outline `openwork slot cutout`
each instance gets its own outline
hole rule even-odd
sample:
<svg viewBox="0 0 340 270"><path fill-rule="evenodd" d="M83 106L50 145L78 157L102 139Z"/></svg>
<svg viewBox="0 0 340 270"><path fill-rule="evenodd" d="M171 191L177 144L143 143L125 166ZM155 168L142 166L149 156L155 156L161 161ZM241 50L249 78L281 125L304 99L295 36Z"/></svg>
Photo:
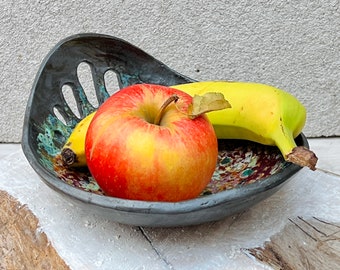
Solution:
<svg viewBox="0 0 340 270"><path fill-rule="evenodd" d="M67 84L66 84L62 86L62 93L65 100L67 104L72 112L76 117L81 118L79 110L78 111L77 99L75 98L73 90L71 86Z"/></svg>
<svg viewBox="0 0 340 270"><path fill-rule="evenodd" d="M72 84L64 84L61 89L62 95L69 109L79 120L100 106L99 102L102 102L104 96L104 100L109 96L120 90L120 86L118 77L115 71L110 69L108 70L102 75L104 80L104 85L99 85L97 86L99 93L96 92L96 87L95 82L101 81L96 78L95 79L96 73L91 70L91 63L84 61L79 64L77 68L77 75L80 86L80 88ZM69 122L63 116L59 109L56 106L53 110L54 114L62 123L66 124ZM98 94L101 95L101 98L98 97Z"/></svg>
<svg viewBox="0 0 340 270"><path fill-rule="evenodd" d="M118 78L116 73L112 70L107 70L104 75L105 86L107 91L110 96L114 93L118 91L120 88Z"/></svg>
<svg viewBox="0 0 340 270"><path fill-rule="evenodd" d="M56 118L60 120L64 125L67 125L66 120L60 112L60 108L59 110L56 106L54 107L53 108L53 112Z"/></svg>
<svg viewBox="0 0 340 270"><path fill-rule="evenodd" d="M94 82L92 73L91 69L91 65L87 62L82 62L78 65L77 70L77 76L80 83L89 103L94 107L97 108L99 105L97 96L95 90Z"/></svg>

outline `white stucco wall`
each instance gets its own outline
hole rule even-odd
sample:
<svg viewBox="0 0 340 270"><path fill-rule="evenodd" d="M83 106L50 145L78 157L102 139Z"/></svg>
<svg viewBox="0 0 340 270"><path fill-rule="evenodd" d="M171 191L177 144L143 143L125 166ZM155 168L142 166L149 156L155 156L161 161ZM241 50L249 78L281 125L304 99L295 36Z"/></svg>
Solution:
<svg viewBox="0 0 340 270"><path fill-rule="evenodd" d="M185 0L167 1L158 0L138 1L127 0L65 1L37 0L33 1L18 0L0 2L0 64L1 68L0 93L1 100L0 121L0 142L20 142L24 112L33 81L42 59L57 42L70 35L82 32L96 32L120 37L138 46L150 54L181 73L198 80L228 80L253 81L270 84L283 89L297 96L307 108L308 116L304 132L308 137L340 135L340 0L310 1L262 1L239 0L235 1L189 1Z"/></svg>

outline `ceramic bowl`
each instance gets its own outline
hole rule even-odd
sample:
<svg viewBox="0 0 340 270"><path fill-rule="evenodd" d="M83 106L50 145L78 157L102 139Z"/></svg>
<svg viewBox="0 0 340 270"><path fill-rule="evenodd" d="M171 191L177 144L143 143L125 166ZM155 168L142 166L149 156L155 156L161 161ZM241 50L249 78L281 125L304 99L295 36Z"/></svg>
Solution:
<svg viewBox="0 0 340 270"><path fill-rule="evenodd" d="M139 226L169 227L193 225L218 220L249 208L276 192L291 176L301 169L299 166L285 162L277 147L266 146L251 142L238 140L219 140L219 155L216 169L211 181L201 195L195 199L173 203L128 200L106 196L101 190L88 171L67 170L58 161L61 148L78 121L96 109L90 103L78 78L77 69L80 63L86 62L90 67L96 96L100 105L109 96L105 82L105 73L110 70L116 74L120 88L137 83L152 83L166 85L173 85L195 81L180 74L126 41L110 36L95 34L82 34L69 37L58 43L45 58L36 76L26 110L22 140L22 147L25 155L31 166L46 184L65 198L72 201L79 211L84 211L88 214L95 213L116 222ZM62 90L65 85L71 87L80 116L75 115L71 105L66 100ZM296 139L297 145L309 146L304 134L300 134Z"/></svg>

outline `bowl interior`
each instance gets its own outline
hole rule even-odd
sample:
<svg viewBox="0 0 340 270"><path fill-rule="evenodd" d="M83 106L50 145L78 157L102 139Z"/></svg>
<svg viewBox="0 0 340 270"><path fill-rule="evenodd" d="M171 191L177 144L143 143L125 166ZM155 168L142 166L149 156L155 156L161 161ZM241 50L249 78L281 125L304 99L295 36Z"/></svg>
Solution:
<svg viewBox="0 0 340 270"><path fill-rule="evenodd" d="M248 141L240 140L219 140L219 153L215 171L210 182L206 187L200 196L205 196L218 193L222 191L244 186L257 182L276 174L289 165L283 158L279 151L276 147L262 145ZM48 154L53 144L47 140L42 140L39 144L37 151L40 157L40 161L43 166L57 177L61 181L71 186L84 191L105 196L105 194L100 188L87 169L69 169L62 165L59 148L55 146L52 152L57 154Z"/></svg>

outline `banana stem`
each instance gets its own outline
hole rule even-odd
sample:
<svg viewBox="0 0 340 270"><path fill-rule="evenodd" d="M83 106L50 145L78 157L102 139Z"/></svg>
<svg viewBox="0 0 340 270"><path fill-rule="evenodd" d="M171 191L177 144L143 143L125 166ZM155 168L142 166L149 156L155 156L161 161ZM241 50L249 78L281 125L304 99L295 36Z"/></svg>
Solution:
<svg viewBox="0 0 340 270"><path fill-rule="evenodd" d="M285 160L289 162L293 163L302 167L307 167L312 170L316 170L316 164L318 159L314 152L305 147L296 145L292 132L287 128L282 125L280 129L278 129L274 137L275 143L280 150Z"/></svg>

